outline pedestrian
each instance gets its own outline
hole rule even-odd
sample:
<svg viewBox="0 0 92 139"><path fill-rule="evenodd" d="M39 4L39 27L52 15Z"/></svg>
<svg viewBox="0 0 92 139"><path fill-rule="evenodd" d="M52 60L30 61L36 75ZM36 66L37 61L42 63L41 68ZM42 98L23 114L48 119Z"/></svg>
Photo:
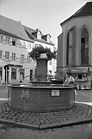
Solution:
<svg viewBox="0 0 92 139"><path fill-rule="evenodd" d="M65 78L64 84L69 85L75 85L75 79L71 76L68 74L67 75L66 73Z"/></svg>

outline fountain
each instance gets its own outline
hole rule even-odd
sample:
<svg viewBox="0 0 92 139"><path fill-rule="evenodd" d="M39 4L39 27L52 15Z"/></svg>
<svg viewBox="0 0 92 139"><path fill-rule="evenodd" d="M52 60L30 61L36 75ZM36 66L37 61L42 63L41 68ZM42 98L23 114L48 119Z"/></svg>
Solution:
<svg viewBox="0 0 92 139"><path fill-rule="evenodd" d="M69 126L74 125L82 124L91 122L92 116L91 107L87 105L83 104L79 104L75 103L75 97L74 86L68 85L66 86L57 82L58 83L52 82L47 80L47 63L48 59L47 55L44 53L35 59L37 60L37 64L36 81L34 81L29 84L20 84L9 86L9 93L11 97L10 103L5 103L0 106L2 110L0 113L0 122L9 123L11 123L15 125L20 126L28 127L38 129L44 129Z"/></svg>
<svg viewBox="0 0 92 139"><path fill-rule="evenodd" d="M49 81L47 81L47 65L48 59L46 53L42 53L36 60L37 60L36 78L36 81L34 81L27 85L23 84L17 85L13 85L9 87L9 94L11 94L11 105L10 103L11 108L21 110L36 112L41 112L56 111L65 109L69 109L74 106L75 100L74 87L72 86L65 86L61 84L57 84Z"/></svg>

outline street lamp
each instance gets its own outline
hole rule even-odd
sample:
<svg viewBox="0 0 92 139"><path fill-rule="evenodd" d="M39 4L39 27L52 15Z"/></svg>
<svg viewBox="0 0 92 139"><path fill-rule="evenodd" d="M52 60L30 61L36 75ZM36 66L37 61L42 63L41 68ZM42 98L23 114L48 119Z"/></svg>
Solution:
<svg viewBox="0 0 92 139"><path fill-rule="evenodd" d="M8 94L8 101L9 99L9 92L7 92L8 86L8 77L9 65L5 65L4 68L6 75L6 83L5 81L6 85L6 91Z"/></svg>

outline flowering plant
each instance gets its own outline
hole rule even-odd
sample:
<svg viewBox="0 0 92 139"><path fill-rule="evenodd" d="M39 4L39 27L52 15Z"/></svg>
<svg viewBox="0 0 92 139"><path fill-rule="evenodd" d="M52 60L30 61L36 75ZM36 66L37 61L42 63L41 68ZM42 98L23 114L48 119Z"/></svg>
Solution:
<svg viewBox="0 0 92 139"><path fill-rule="evenodd" d="M33 60L36 60L41 57L39 56L42 54L46 54L47 55L47 59L50 60L53 58L55 59L56 57L56 52L54 51L55 52L51 52L50 48L46 48L48 47L44 48L41 44L40 46L35 46L29 54L30 56Z"/></svg>

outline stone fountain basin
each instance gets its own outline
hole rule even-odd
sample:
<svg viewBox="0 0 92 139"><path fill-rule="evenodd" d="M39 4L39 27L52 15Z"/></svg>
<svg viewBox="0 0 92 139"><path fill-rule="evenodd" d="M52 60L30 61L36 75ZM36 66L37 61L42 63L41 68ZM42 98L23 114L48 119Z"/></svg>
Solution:
<svg viewBox="0 0 92 139"><path fill-rule="evenodd" d="M28 111L37 112L43 112L54 111L66 109L69 109L74 106L75 100L75 90L73 86L68 86L66 87L59 84L33 84L35 83L29 85L24 84L18 85L13 85L9 87L9 94L11 98L11 108L16 109Z"/></svg>

